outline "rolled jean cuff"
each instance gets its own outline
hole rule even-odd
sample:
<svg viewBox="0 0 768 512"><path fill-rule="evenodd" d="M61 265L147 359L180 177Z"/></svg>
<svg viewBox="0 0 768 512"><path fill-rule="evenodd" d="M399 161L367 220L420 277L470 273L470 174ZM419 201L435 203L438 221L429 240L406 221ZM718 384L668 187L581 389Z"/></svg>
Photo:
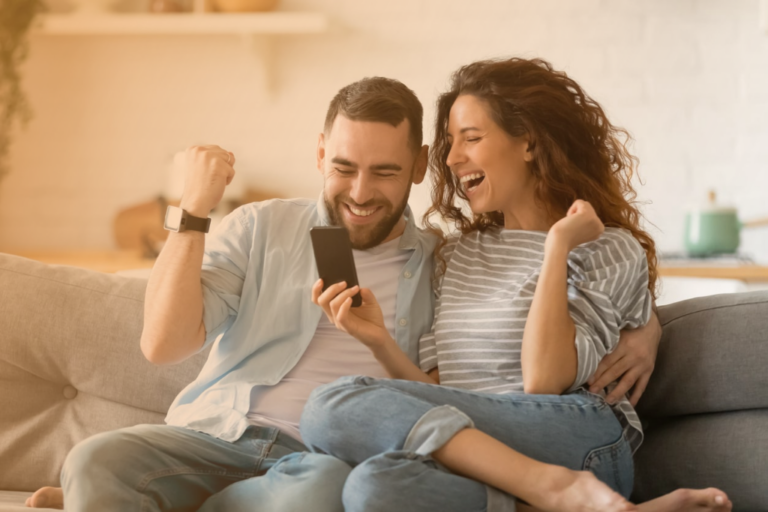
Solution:
<svg viewBox="0 0 768 512"><path fill-rule="evenodd" d="M486 485L487 497L487 506L486 508L487 512L516 512L516 501L514 497L494 487Z"/></svg>
<svg viewBox="0 0 768 512"><path fill-rule="evenodd" d="M461 430L474 427L473 421L463 412L453 406L445 405L432 408L421 417L411 429L404 443L403 450L426 456L440 448L452 438Z"/></svg>

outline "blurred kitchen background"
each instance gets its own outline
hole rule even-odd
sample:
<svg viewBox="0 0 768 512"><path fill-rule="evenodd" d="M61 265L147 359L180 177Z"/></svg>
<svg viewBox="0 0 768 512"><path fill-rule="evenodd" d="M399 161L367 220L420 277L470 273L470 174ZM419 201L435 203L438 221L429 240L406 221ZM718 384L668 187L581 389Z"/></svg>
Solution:
<svg viewBox="0 0 768 512"><path fill-rule="evenodd" d="M711 211L710 191L715 192L715 204L744 221L768 218L768 6L761 0L335 0L280 0L270 14L163 13L141 14L144 10L211 9L199 2L163 1L49 0L49 10L31 31L29 58L21 68L23 84L35 115L25 130L14 131L9 162L12 171L0 183L0 251L26 255L54 263L77 264L107 271L151 266L151 260L127 258L128 251L145 256L161 245L163 231L147 233L146 218L161 224L162 201L178 195L178 177L172 171L174 154L192 144L217 144L235 153L237 175L230 194L231 204L267 197L318 197L323 181L315 166L315 147L328 102L340 87L366 76L379 75L400 79L417 93L425 107L425 136L431 140L434 101L456 67L483 58L517 56L545 58L574 78L605 108L613 122L630 130L640 165L639 194L651 231L666 258L663 303L695 295L768 287L768 226L744 228L734 253L707 259L687 259L685 215ZM428 183L415 188L410 203L419 217L429 204Z"/></svg>

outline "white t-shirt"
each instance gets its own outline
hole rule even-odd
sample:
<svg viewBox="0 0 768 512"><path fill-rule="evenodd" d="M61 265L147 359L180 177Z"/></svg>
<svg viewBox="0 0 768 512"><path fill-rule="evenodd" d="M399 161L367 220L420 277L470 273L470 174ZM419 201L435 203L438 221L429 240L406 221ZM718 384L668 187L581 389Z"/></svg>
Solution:
<svg viewBox="0 0 768 512"><path fill-rule="evenodd" d="M250 410L247 416L251 424L278 428L284 433L300 440L299 423L302 410L310 394L316 387L333 381L345 375L363 375L386 379L387 374L367 347L351 336L337 329L323 314L309 346L296 365L279 383L273 386L256 386L252 389ZM386 327L393 337L395 332L395 309L398 278L411 255L411 251L398 249L400 237L365 251L353 251L360 286L371 289L382 309Z"/></svg>

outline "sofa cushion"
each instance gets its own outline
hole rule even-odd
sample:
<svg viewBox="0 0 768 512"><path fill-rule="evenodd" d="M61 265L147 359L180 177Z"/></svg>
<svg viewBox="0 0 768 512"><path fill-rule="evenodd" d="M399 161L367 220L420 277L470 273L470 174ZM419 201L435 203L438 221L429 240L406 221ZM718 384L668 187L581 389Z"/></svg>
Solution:
<svg viewBox="0 0 768 512"><path fill-rule="evenodd" d="M641 418L665 417L692 414L768 408L768 333L768 291L702 297L676 303L658 308L663 330L655 371L637 408Z"/></svg>
<svg viewBox="0 0 768 512"><path fill-rule="evenodd" d="M669 419L654 420L646 430L646 440L635 455L635 466L636 470L633 500L638 503L660 496L681 487L696 488L716 487L727 493L734 505L734 510L747 511L768 511L768 464L768 410L752 410L739 412L695 415Z"/></svg>
<svg viewBox="0 0 768 512"><path fill-rule="evenodd" d="M204 352L176 366L158 367L144 359L139 347L143 318L143 299L147 281L63 266L54 266L0 253L0 376L3 392L0 396L0 490L32 491L43 485L59 485L59 472L67 453L80 440L100 432L142 423L159 423L178 392L196 377L207 356Z"/></svg>

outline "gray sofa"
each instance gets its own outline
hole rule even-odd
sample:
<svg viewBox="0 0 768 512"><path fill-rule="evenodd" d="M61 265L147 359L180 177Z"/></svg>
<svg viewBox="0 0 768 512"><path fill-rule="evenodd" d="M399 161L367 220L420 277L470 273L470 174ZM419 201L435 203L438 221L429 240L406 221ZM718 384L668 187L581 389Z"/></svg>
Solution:
<svg viewBox="0 0 768 512"><path fill-rule="evenodd" d="M144 359L137 344L141 333L145 280L100 273L69 267L47 265L0 253L0 429L0 512L22 509L24 499L40 486L57 485L59 472L66 455L74 444L96 433L140 423L161 423L165 412L179 390L196 376L207 354L201 354L175 367L155 367ZM638 409L647 424L646 440L636 457L635 501L643 501L680 487L720 487L730 495L737 510L768 511L768 291L707 297L674 304L659 309L664 331L655 373Z"/></svg>

